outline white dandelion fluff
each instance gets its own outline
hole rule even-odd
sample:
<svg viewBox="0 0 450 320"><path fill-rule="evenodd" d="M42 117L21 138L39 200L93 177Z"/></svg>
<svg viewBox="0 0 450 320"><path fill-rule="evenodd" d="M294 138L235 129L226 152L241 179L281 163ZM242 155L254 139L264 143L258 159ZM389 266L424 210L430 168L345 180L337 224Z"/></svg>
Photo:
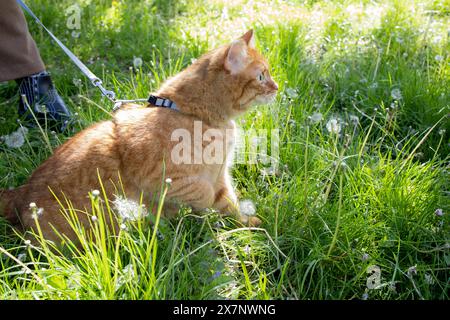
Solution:
<svg viewBox="0 0 450 320"><path fill-rule="evenodd" d="M100 195L100 191L98 190L94 190L92 191L92 195L94 198L98 198Z"/></svg>
<svg viewBox="0 0 450 320"><path fill-rule="evenodd" d="M135 273L136 275L134 268L132 264L128 264L128 265L124 267L122 271L121 270L120 275L117 280L116 286L116 290L118 289L123 285L130 282L135 278Z"/></svg>
<svg viewBox="0 0 450 320"><path fill-rule="evenodd" d="M5 144L10 148L18 148L22 147L25 141L25 135L27 134L28 130L22 127L8 135L2 136L2 138Z"/></svg>
<svg viewBox="0 0 450 320"><path fill-rule="evenodd" d="M138 202L125 198L121 196L116 196L116 198L113 202L116 210L120 217L124 221L135 221L140 218L147 215L148 213L144 204L140 205Z"/></svg>
<svg viewBox="0 0 450 320"><path fill-rule="evenodd" d="M312 123L317 123L322 121L323 119L323 115L321 113L317 112L316 112L314 113L310 116L310 119Z"/></svg>
<svg viewBox="0 0 450 320"><path fill-rule="evenodd" d="M29 210L30 208L32 218L34 219L38 219L44 213L44 209L42 208L38 208L36 204L37 203L31 202L29 205Z"/></svg>
<svg viewBox="0 0 450 320"><path fill-rule="evenodd" d="M134 57L133 61L133 65L135 69L138 69L142 67L143 62L142 58L138 57Z"/></svg>
<svg viewBox="0 0 450 320"><path fill-rule="evenodd" d="M409 268L408 268L407 272L408 276L413 277L411 276L417 275L417 266L415 265L413 266L412 266Z"/></svg>
<svg viewBox="0 0 450 320"><path fill-rule="evenodd" d="M391 97L395 100L401 100L402 98L402 94L400 89L396 88L391 91Z"/></svg>
<svg viewBox="0 0 450 320"><path fill-rule="evenodd" d="M244 200L240 202L239 206L241 214L249 216L251 216L255 215L256 211L256 209L254 203L250 200Z"/></svg>
<svg viewBox="0 0 450 320"><path fill-rule="evenodd" d="M354 125L358 125L359 123L359 117L355 115L350 115L349 120L350 118L350 120L353 124Z"/></svg>
<svg viewBox="0 0 450 320"><path fill-rule="evenodd" d="M285 91L285 92L287 96L288 97L292 99L296 98L297 96L298 98L298 94L296 90L292 88L287 88Z"/></svg>
<svg viewBox="0 0 450 320"><path fill-rule="evenodd" d="M21 126L20 126L17 131L18 132L25 136L26 135L27 135L29 130L25 127Z"/></svg>
<svg viewBox="0 0 450 320"><path fill-rule="evenodd" d="M78 78L73 78L73 80L72 81L75 86L79 88L82 86L82 80Z"/></svg>
<svg viewBox="0 0 450 320"><path fill-rule="evenodd" d="M441 55L436 55L435 58L435 60L439 62L443 60L445 58Z"/></svg>
<svg viewBox="0 0 450 320"><path fill-rule="evenodd" d="M341 130L341 126L338 120L334 118L333 118L329 120L326 125L327 130L332 134L339 134Z"/></svg>
<svg viewBox="0 0 450 320"><path fill-rule="evenodd" d="M17 257L18 260L22 262L24 262L26 258L27 254L26 256L26 253L20 253Z"/></svg>

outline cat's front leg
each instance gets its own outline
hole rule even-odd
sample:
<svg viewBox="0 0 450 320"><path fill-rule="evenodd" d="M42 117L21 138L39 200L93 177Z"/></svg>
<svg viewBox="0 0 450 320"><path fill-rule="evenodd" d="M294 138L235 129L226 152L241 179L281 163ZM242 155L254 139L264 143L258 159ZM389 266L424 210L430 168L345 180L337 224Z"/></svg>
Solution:
<svg viewBox="0 0 450 320"><path fill-rule="evenodd" d="M190 206L196 210L200 210L211 207L214 201L214 190L211 183L207 180L199 176L190 176L192 177L178 178L174 178L167 194L167 200L172 201L183 203Z"/></svg>
<svg viewBox="0 0 450 320"><path fill-rule="evenodd" d="M261 220L254 216L250 216L244 215L240 213L238 200L231 183L231 179L228 173L224 171L224 173L219 179L216 185L215 192L215 196L213 206L214 209L218 210L221 214L226 215L230 215L235 216L238 220L244 224L251 226L258 226L261 224Z"/></svg>

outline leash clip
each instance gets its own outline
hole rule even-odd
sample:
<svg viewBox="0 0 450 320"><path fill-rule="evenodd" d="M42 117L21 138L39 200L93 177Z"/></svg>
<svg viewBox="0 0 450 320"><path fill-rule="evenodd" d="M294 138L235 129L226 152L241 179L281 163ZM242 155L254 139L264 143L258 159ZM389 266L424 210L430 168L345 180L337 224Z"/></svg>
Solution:
<svg viewBox="0 0 450 320"><path fill-rule="evenodd" d="M91 80L91 83L95 86L100 90L102 94L114 103L115 103L116 99L115 93L112 91L106 89L102 86L102 82L99 78L95 78Z"/></svg>

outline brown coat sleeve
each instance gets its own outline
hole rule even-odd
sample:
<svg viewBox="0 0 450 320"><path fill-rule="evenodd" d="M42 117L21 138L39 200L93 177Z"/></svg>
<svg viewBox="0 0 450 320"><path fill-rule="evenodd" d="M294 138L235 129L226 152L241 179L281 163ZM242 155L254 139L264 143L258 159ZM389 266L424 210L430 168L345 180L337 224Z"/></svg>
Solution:
<svg viewBox="0 0 450 320"><path fill-rule="evenodd" d="M45 67L35 43L28 30L27 22L21 9L15 0L0 0L0 82L10 80L21 78L45 70Z"/></svg>

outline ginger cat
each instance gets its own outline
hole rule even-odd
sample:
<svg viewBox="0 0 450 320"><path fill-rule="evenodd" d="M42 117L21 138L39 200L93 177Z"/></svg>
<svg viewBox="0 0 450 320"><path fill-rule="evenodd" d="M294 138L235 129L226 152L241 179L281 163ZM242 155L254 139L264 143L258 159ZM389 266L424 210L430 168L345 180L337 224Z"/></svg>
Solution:
<svg viewBox="0 0 450 320"><path fill-rule="evenodd" d="M196 210L213 207L225 215L234 215L241 221L249 225L260 225L260 220L255 216L248 217L239 214L237 198L232 186L226 163L232 152L233 134L235 126L233 119L247 110L254 103L266 103L274 99L279 86L271 78L268 65L263 56L255 50L254 32L250 30L236 41L205 54L186 69L164 83L154 95L174 101L178 110L160 107L130 108L118 111L112 120L95 124L77 134L55 150L54 154L35 170L26 184L13 190L0 190L0 212L9 220L27 230L36 226L30 210L30 203L34 202L43 212L39 217L39 223L45 238L60 242L52 227L74 240L75 235L61 212L61 208L50 191L50 189L63 201L66 196L75 207L84 210L91 207L88 192L99 188L98 173L102 180L109 199L113 199L119 175L127 198L140 201L140 194L144 194L144 203L148 204L153 194L157 194L161 187L163 170L165 165L165 176L172 180L164 208L164 215L171 216L170 205L186 204ZM203 134L214 128L216 133L211 141L224 142L225 153L216 152L221 161L212 163L204 161L189 163L178 163L173 160L173 152L179 142L171 137L176 130L193 134L197 122L201 124ZM80 213L78 218L87 227L89 217L84 213ZM209 145L203 139L201 145L192 148L194 154L198 148L205 148Z"/></svg>

